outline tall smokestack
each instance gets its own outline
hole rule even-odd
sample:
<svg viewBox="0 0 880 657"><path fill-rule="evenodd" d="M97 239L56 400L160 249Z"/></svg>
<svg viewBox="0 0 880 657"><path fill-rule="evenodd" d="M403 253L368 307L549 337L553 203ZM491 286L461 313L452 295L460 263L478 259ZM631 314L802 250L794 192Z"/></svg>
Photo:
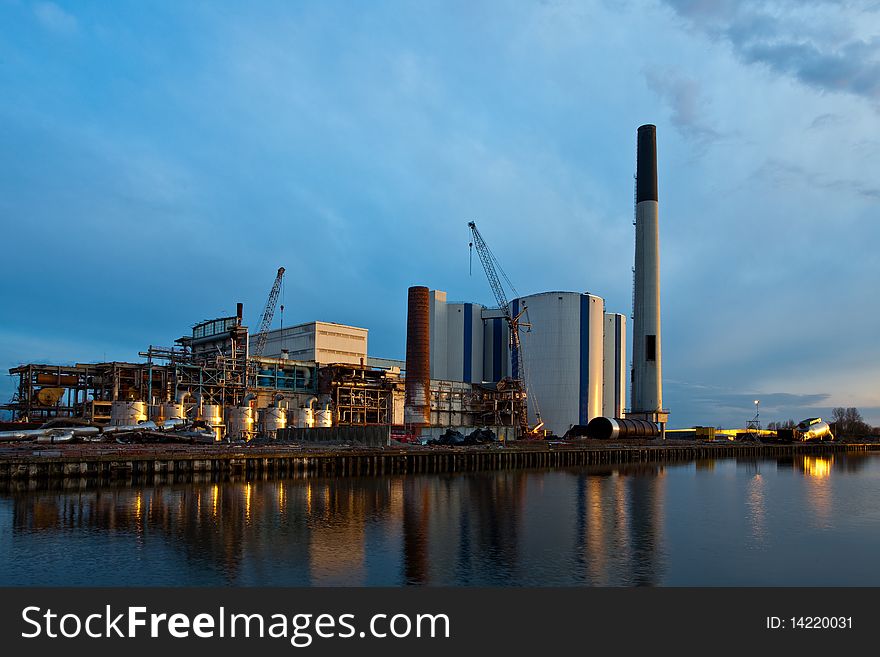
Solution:
<svg viewBox="0 0 880 657"><path fill-rule="evenodd" d="M644 125L638 128L637 146L635 277L633 320L633 362L631 412L628 417L638 416L665 425L667 414L663 411L662 394L659 257L658 196L656 136L656 126Z"/></svg>
<svg viewBox="0 0 880 657"><path fill-rule="evenodd" d="M430 305L429 288L422 286L409 287L408 294L405 395L404 423L418 427L428 426L430 422Z"/></svg>

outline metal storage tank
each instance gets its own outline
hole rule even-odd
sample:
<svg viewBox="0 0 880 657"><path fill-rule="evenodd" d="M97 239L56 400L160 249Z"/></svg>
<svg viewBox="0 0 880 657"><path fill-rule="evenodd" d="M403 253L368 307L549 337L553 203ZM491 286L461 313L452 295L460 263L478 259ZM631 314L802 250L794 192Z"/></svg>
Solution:
<svg viewBox="0 0 880 657"><path fill-rule="evenodd" d="M133 425L148 421L147 418L148 405L144 402L136 401L115 401L111 403L111 415L110 424L115 426L128 425Z"/></svg>
<svg viewBox="0 0 880 657"><path fill-rule="evenodd" d="M286 409L273 406L259 410L261 435L275 440L278 429L286 429L288 419Z"/></svg>
<svg viewBox="0 0 880 657"><path fill-rule="evenodd" d="M211 404L203 404L201 414L202 419L211 429L217 441L222 440L225 426L223 419L223 409L221 405Z"/></svg>
<svg viewBox="0 0 880 657"><path fill-rule="evenodd" d="M252 408L248 407L233 406L226 409L227 419L227 438L230 440L250 440L254 434L254 413Z"/></svg>
<svg viewBox="0 0 880 657"><path fill-rule="evenodd" d="M320 409L315 412L315 417L314 426L319 427L333 427L333 413L328 404L324 409Z"/></svg>
<svg viewBox="0 0 880 657"><path fill-rule="evenodd" d="M185 414L184 405L181 403L166 403L162 405L162 416L165 420L176 419L185 419L186 415Z"/></svg>
<svg viewBox="0 0 880 657"><path fill-rule="evenodd" d="M587 425L592 418L602 415L604 299L588 293L553 291L513 299L510 311L515 316L525 309L520 321L532 324L530 330L521 329L522 359L529 396L528 407L530 425L536 423L536 403L540 410L544 426L558 436L563 436L572 425ZM511 372L516 356L511 353Z"/></svg>

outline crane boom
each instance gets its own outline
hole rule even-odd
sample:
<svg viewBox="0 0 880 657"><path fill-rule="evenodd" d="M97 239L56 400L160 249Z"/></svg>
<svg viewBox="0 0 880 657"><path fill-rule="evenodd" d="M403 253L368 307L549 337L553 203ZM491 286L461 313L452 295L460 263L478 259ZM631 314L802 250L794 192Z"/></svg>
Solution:
<svg viewBox="0 0 880 657"><path fill-rule="evenodd" d="M507 297L498 274L498 269L511 289L516 292L494 255L489 248L476 226L475 222L471 221L467 224L472 233L474 245L479 256L494 296L499 307L509 327L511 356L512 356L512 378L520 383L523 389L528 389L523 369L522 346L519 331L520 326L530 326L519 321L524 309L515 316L512 315ZM537 400L533 399L539 426L543 424L540 420L540 412L537 408ZM521 422L524 433L529 433L526 417Z"/></svg>
<svg viewBox="0 0 880 657"><path fill-rule="evenodd" d="M478 230L474 222L469 222L467 226L471 229L473 236L473 241L488 279L492 291L499 306L508 322L512 321L508 301L502 286L495 267L496 260L491 252L482 236Z"/></svg>
<svg viewBox="0 0 880 657"><path fill-rule="evenodd" d="M271 326L280 292L283 276L285 272L285 267L279 267L275 280L271 289L262 315L260 327L255 347L250 357L254 359L259 359L262 355L268 339L268 333Z"/></svg>

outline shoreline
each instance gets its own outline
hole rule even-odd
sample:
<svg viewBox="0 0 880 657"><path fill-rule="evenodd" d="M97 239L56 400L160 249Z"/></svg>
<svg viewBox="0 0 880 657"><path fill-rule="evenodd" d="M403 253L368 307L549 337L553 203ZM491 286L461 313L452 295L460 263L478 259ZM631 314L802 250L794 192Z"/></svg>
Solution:
<svg viewBox="0 0 880 657"><path fill-rule="evenodd" d="M880 443L803 443L781 444L669 441L665 444L604 444L593 441L571 444L524 442L506 446L436 447L412 446L388 448L303 445L116 445L84 444L40 447L19 445L14 448L0 449L0 484L20 483L29 486L56 480L93 480L109 484L160 477L184 480L193 476L244 476L248 478L327 476L345 477L426 474L638 463L657 464L721 458L756 458L880 452Z"/></svg>

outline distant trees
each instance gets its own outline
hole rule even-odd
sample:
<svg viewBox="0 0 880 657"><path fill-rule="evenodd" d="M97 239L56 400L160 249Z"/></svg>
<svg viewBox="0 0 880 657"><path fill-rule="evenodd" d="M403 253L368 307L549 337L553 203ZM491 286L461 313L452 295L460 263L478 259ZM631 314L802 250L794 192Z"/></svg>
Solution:
<svg viewBox="0 0 880 657"><path fill-rule="evenodd" d="M833 432L838 437L848 436L855 437L876 436L880 435L880 427L873 427L864 421L859 410L854 407L837 407L832 409L832 416L829 421L834 423ZM767 426L768 430L794 429L798 424L792 419L785 421L771 421Z"/></svg>
<svg viewBox="0 0 880 657"><path fill-rule="evenodd" d="M863 436L871 434L874 429L864 421L858 409L854 407L835 407L832 411L832 420L836 425L836 434L842 436Z"/></svg>

